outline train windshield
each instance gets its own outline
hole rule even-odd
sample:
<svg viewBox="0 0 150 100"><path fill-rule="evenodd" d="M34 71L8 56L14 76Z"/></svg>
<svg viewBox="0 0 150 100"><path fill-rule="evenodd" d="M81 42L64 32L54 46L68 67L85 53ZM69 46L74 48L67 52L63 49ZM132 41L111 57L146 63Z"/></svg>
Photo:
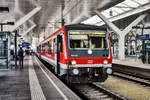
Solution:
<svg viewBox="0 0 150 100"><path fill-rule="evenodd" d="M106 40L105 35L106 35L105 33L107 32L92 31L69 31L69 36L70 48L74 48L78 49L79 47L79 49L83 48L87 49L85 48L92 48L90 49L99 48L106 48L107 45L105 45L106 43L105 38Z"/></svg>

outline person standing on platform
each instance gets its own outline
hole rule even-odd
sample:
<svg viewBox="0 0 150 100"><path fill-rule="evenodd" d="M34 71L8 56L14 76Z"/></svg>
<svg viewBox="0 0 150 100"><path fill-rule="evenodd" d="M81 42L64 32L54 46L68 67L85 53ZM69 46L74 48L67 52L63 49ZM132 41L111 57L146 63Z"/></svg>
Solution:
<svg viewBox="0 0 150 100"><path fill-rule="evenodd" d="M24 51L21 46L18 52L18 56L20 69L21 68L23 68L23 63L24 55Z"/></svg>

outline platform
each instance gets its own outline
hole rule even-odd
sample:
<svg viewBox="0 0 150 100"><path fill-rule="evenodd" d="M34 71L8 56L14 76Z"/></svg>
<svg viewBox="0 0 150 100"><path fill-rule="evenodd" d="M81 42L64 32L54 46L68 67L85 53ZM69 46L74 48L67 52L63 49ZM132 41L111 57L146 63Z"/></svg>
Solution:
<svg viewBox="0 0 150 100"><path fill-rule="evenodd" d="M12 67L12 69L6 70L0 70L0 100L80 100L80 98L75 94L55 76L43 65L38 60L35 56L26 56L24 60L24 68L22 69L18 68L16 69Z"/></svg>
<svg viewBox="0 0 150 100"><path fill-rule="evenodd" d="M127 73L131 75L133 75L144 78L149 79L150 79L150 73L149 75L150 71L150 64L144 64L138 59L136 59L136 57L131 56L133 57L126 57L126 59L124 60L119 60L114 58L113 61L112 68L114 73L115 72L119 72L127 74Z"/></svg>
<svg viewBox="0 0 150 100"><path fill-rule="evenodd" d="M131 57L126 57L125 60L120 60L116 58L113 58L112 64L113 63L114 64L118 64L128 66L141 68L148 69L150 69L150 64L143 64L142 61L133 56L129 56Z"/></svg>

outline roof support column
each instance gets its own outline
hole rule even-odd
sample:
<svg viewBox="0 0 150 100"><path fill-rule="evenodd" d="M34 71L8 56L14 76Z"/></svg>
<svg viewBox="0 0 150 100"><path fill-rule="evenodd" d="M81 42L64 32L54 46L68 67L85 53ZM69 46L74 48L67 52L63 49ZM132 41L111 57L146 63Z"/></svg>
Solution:
<svg viewBox="0 0 150 100"><path fill-rule="evenodd" d="M119 36L118 43L118 57L120 60L124 60L125 58L125 36Z"/></svg>
<svg viewBox="0 0 150 100"><path fill-rule="evenodd" d="M132 26L135 26L146 17L147 14L145 14L141 15L137 18L129 25L123 30L121 30L111 22L108 20L110 19L108 19L104 16L98 11L95 11L95 12L97 15L98 16L110 27L113 31L119 35L119 40L118 47L119 45L118 56L120 60L126 59L125 58L125 44L124 46L125 42L125 38L126 34L130 32L132 30Z"/></svg>

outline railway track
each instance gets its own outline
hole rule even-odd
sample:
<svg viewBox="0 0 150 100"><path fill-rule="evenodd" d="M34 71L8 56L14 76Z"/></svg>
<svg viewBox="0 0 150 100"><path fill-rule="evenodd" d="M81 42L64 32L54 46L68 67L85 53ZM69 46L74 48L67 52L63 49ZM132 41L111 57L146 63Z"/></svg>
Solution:
<svg viewBox="0 0 150 100"><path fill-rule="evenodd" d="M69 88L70 88L74 91L77 92L78 95L85 100L85 99L88 100L130 100L126 98L117 94L118 93L113 93L113 92L99 85L95 84L79 84L71 85L66 83L67 86L68 84ZM47 62L43 61L45 62L43 62L45 66L47 66ZM50 69L49 69L49 70L53 71Z"/></svg>
<svg viewBox="0 0 150 100"><path fill-rule="evenodd" d="M142 78L139 77L134 75L128 74L126 72L126 74L118 72L115 72L111 75L113 76L121 78L135 83L138 84L150 87L150 80Z"/></svg>
<svg viewBox="0 0 150 100"><path fill-rule="evenodd" d="M125 65L115 64L113 62L112 67L113 72L116 72L129 75L138 77L139 78L150 80L150 73L149 75L150 69L142 68L142 65L140 69L140 67L129 66Z"/></svg>
<svg viewBox="0 0 150 100"><path fill-rule="evenodd" d="M77 86L77 84L72 87L75 88L76 91L81 95L82 95L83 98L89 100L130 100L125 97L121 96L116 93L112 92L109 90L101 86L97 85L93 83L94 84L78 84Z"/></svg>

